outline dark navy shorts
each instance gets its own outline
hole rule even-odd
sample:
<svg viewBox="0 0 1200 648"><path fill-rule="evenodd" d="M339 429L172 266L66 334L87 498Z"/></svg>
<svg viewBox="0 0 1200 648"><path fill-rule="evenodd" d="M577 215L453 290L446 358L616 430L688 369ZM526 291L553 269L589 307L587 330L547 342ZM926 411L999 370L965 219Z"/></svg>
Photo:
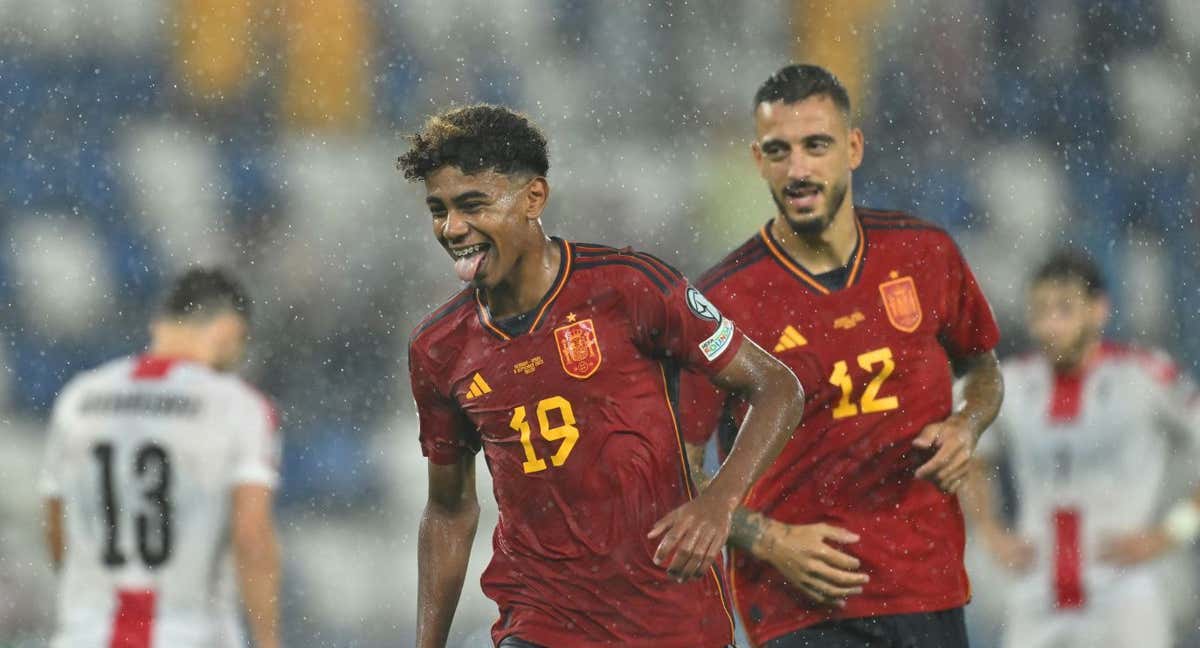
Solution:
<svg viewBox="0 0 1200 648"><path fill-rule="evenodd" d="M963 607L938 612L891 615L840 620L823 623L799 630L766 642L762 648L968 648L968 642Z"/></svg>

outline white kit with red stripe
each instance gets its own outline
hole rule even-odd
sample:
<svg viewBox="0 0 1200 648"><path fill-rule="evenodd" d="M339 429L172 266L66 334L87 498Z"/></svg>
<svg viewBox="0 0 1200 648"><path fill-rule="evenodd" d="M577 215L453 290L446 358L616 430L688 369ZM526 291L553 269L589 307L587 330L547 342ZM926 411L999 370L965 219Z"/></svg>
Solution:
<svg viewBox="0 0 1200 648"><path fill-rule="evenodd" d="M60 577L55 648L222 648L247 645L239 622L239 608L230 549L229 522L233 487L240 484L277 486L280 446L274 411L269 401L240 379L196 363L151 356L118 359L74 378L63 390L54 406L40 487L45 497L62 500L66 549Z"/></svg>
<svg viewBox="0 0 1200 648"><path fill-rule="evenodd" d="M1196 453L1200 431L1200 402L1195 385L1164 354L1104 343L1097 354L1075 373L1058 373L1041 355L1030 355L1004 363L1006 393L999 419L982 437L977 453L996 462L1005 457L1013 474L1017 503L1016 533L1033 543L1036 555L1034 568L1016 576L1008 597L1009 616L1007 646L1070 645L1046 640L1056 631L1077 636L1087 628L1064 626L1064 622L1104 619L1111 642L1115 615L1130 619L1143 648L1154 646L1169 635L1169 616L1154 563L1131 567L1112 566L1097 557L1107 538L1148 529L1160 523L1173 498L1164 492L1173 453Z"/></svg>

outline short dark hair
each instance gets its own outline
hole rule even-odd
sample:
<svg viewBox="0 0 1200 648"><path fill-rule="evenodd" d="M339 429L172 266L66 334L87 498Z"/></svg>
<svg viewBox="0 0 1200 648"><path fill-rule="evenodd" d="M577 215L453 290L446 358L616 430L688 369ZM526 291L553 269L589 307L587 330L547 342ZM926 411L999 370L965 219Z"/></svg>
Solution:
<svg viewBox="0 0 1200 648"><path fill-rule="evenodd" d="M397 166L408 180L423 180L442 167L454 166L467 175L489 170L508 175L522 173L545 176L549 167L547 140L543 133L524 115L505 107L486 104L479 104L444 111L429 117L421 129L408 138L411 148L399 158Z"/></svg>
<svg viewBox="0 0 1200 648"><path fill-rule="evenodd" d="M761 85L755 94L752 110L756 110L760 104L781 101L787 104L799 102L813 96L828 96L846 117L850 116L851 104L848 92L835 75L825 68L810 64L790 64L777 71Z"/></svg>
<svg viewBox="0 0 1200 648"><path fill-rule="evenodd" d="M250 315L250 300L240 281L225 269L193 267L175 279L161 302L159 316L179 320L210 317L223 312L234 312L249 321Z"/></svg>
<svg viewBox="0 0 1200 648"><path fill-rule="evenodd" d="M1089 256L1080 251L1072 249L1062 249L1055 252L1037 269L1030 284L1034 285L1046 281L1079 281L1083 286L1088 297L1095 297L1106 293L1107 289L1100 269Z"/></svg>

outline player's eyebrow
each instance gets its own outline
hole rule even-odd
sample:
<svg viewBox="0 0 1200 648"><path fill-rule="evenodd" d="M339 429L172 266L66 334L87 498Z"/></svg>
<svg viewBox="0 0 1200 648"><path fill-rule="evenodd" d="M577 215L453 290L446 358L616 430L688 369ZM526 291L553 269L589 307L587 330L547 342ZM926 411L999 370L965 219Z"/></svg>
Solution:
<svg viewBox="0 0 1200 648"><path fill-rule="evenodd" d="M471 190L455 196L452 200L456 204L461 204L473 200L486 200L491 198L487 193L477 190Z"/></svg>
<svg viewBox="0 0 1200 648"><path fill-rule="evenodd" d="M802 138L805 144L823 143L830 144L836 140L832 135L826 134L814 134Z"/></svg>

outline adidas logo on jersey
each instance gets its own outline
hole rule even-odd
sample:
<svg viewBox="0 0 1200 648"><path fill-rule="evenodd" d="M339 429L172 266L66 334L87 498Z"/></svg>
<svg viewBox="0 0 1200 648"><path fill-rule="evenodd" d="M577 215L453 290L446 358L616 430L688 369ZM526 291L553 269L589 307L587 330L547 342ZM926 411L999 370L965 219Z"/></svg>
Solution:
<svg viewBox="0 0 1200 648"><path fill-rule="evenodd" d="M788 325L781 335L777 344L774 348L774 353L778 353L800 347L807 344L807 340L792 326Z"/></svg>
<svg viewBox="0 0 1200 648"><path fill-rule="evenodd" d="M470 400L491 392L492 390L479 373L477 373L472 377L471 386L465 397Z"/></svg>

